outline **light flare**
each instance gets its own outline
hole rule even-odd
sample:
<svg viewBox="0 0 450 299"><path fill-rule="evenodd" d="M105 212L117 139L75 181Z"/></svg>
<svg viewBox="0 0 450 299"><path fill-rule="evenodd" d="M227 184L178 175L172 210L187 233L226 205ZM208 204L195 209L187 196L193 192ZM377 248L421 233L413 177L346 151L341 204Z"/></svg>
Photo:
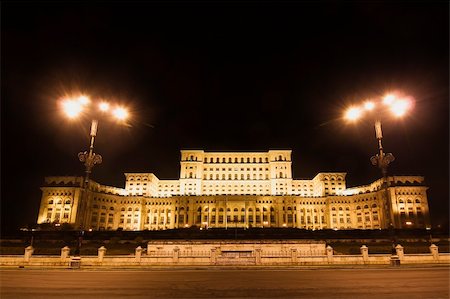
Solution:
<svg viewBox="0 0 450 299"><path fill-rule="evenodd" d="M107 112L108 111L110 107L109 103L105 102L101 102L99 105L99 109L104 112Z"/></svg>
<svg viewBox="0 0 450 299"><path fill-rule="evenodd" d="M345 119L352 121L357 120L362 114L362 110L360 108L356 107L351 107L346 111L345 115Z"/></svg>
<svg viewBox="0 0 450 299"><path fill-rule="evenodd" d="M118 107L113 110L113 115L119 120L124 120L128 117L128 113L126 109L122 107Z"/></svg>
<svg viewBox="0 0 450 299"><path fill-rule="evenodd" d="M411 108L411 102L407 99L397 99L391 104L390 109L394 116L399 117L401 117L405 115L407 111Z"/></svg>
<svg viewBox="0 0 450 299"><path fill-rule="evenodd" d="M82 95L78 97L77 100L81 105L85 106L89 104L90 103L90 99L86 96L84 95Z"/></svg>
<svg viewBox="0 0 450 299"><path fill-rule="evenodd" d="M391 94L387 94L383 99L383 103L386 105L390 105L394 102L396 98L395 96Z"/></svg>
<svg viewBox="0 0 450 299"><path fill-rule="evenodd" d="M375 106L374 102L370 101L368 101L364 103L364 109L369 111L373 110Z"/></svg>
<svg viewBox="0 0 450 299"><path fill-rule="evenodd" d="M73 100L64 100L62 103L63 110L66 115L70 118L74 118L78 116L81 112L83 109L82 105L79 101Z"/></svg>

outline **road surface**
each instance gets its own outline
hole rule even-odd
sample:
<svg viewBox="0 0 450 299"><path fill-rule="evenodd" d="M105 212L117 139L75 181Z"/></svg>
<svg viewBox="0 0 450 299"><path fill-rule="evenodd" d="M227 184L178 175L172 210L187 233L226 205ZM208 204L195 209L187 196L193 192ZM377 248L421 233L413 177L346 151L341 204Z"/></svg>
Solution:
<svg viewBox="0 0 450 299"><path fill-rule="evenodd" d="M95 271L89 270L34 270L26 269L0 270L1 289L0 299L39 298L93 298L97 299L106 298L409 298L449 298L449 268L443 267L421 268L318 269L292 270L218 270L128 270Z"/></svg>

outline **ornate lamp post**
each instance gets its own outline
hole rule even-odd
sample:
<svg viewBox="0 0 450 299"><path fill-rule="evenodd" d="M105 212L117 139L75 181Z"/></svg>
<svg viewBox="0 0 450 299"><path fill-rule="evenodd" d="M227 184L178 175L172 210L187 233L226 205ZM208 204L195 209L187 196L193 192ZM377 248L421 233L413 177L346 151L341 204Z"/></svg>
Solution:
<svg viewBox="0 0 450 299"><path fill-rule="evenodd" d="M382 142L383 137L380 117L387 109L397 118L404 116L411 107L411 100L408 98L402 98L392 95L387 95L382 99L381 103L376 103L372 101L368 101L363 104L364 105L351 107L345 112L345 119L348 121L355 121L361 118L366 113L373 112L376 116L374 124L376 138L378 145L378 153L370 158L372 164L380 169L382 174L383 180L382 187L384 191L385 200L384 201L386 217L386 226L391 231L392 237L394 234L394 220L391 211L392 206L390 197L388 193L389 181L388 183L387 173L389 164L395 160L393 153L385 153L383 149ZM392 254L395 255L395 236L392 239Z"/></svg>
<svg viewBox="0 0 450 299"><path fill-rule="evenodd" d="M85 175L82 186L83 193L82 194L80 217L80 227L75 255L79 255L79 254L84 233L83 229L87 219L86 215L87 211L87 197L90 175L94 166L102 163L102 159L101 155L94 153L94 147L95 137L97 136L98 128L98 120L96 116L91 122L90 133L90 142L89 151L86 151L78 153L78 157L80 162L84 163L85 169ZM85 96L77 96L79 97L66 99L62 100L62 106L65 113L71 119L76 118L84 112L89 112L94 113L90 106L91 100ZM98 108L102 113L112 112L112 115L116 120L123 121L128 117L128 112L122 107L118 106L112 110L110 108L110 104L106 102L100 102Z"/></svg>
<svg viewBox="0 0 450 299"><path fill-rule="evenodd" d="M90 174L94 165L103 163L102 162L102 156L93 152L94 148L94 143L97 132L98 125L98 121L94 119L93 118L91 125L91 129L90 134L91 140L89 150L89 152L86 151L78 153L78 157L80 162L84 163L86 169L85 171L86 173L84 182L83 187L87 186L89 180Z"/></svg>

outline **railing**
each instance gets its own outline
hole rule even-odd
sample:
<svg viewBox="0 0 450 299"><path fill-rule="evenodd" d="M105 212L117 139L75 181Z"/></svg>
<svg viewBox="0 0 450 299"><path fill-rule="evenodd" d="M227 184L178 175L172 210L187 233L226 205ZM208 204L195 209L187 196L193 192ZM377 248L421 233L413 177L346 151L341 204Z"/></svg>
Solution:
<svg viewBox="0 0 450 299"><path fill-rule="evenodd" d="M439 253L437 246L431 245L429 254L404 254L403 247L397 245L397 255L385 254L369 254L367 245L360 247L361 254L347 255L334 255L332 247L328 246L325 254L317 254L312 253L300 255L300 252L292 248L288 250L278 250L265 251L260 249L244 250L221 250L214 247L209 250L180 250L176 247L172 250L162 250L150 251L145 254L141 247L136 248L135 254L126 255L106 255L106 248L100 247L97 256L82 256L80 261L81 267L119 266L150 266L154 265L163 266L188 265L263 265L267 266L274 265L296 266L305 265L329 265L358 264L362 265L379 264L390 264L394 256L402 264L441 264L450 265L450 253ZM24 255L0 255L0 266L6 267L13 266L24 266L69 267L74 257L69 256L69 248L63 248L60 256L33 255L34 250L31 246L26 248Z"/></svg>

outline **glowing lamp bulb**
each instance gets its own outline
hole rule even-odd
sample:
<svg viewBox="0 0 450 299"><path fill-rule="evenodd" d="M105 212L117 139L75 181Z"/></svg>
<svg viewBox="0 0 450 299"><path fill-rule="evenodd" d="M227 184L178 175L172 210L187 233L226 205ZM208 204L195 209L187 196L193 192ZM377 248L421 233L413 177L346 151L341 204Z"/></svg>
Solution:
<svg viewBox="0 0 450 299"><path fill-rule="evenodd" d="M74 118L78 116L81 113L82 109L82 105L79 101L71 100L65 100L62 104L65 114L70 118Z"/></svg>
<svg viewBox="0 0 450 299"><path fill-rule="evenodd" d="M408 100L404 99L400 99L393 102L390 107L391 112L397 117L401 117L404 116L409 109L410 107L410 103Z"/></svg>
<svg viewBox="0 0 450 299"><path fill-rule="evenodd" d="M345 114L345 118L352 121L357 120L362 114L362 112L360 108L356 107L352 107L348 109Z"/></svg>
<svg viewBox="0 0 450 299"><path fill-rule="evenodd" d="M124 108L120 107L119 107L115 109L114 108L113 114L117 119L121 120L125 120L127 118L128 114L128 113Z"/></svg>
<svg viewBox="0 0 450 299"><path fill-rule="evenodd" d="M103 102L99 104L99 109L104 112L108 111L109 109L109 104L107 102Z"/></svg>
<svg viewBox="0 0 450 299"><path fill-rule="evenodd" d="M372 101L369 101L364 104L364 109L370 111L374 109L375 105Z"/></svg>
<svg viewBox="0 0 450 299"><path fill-rule="evenodd" d="M84 106L89 104L90 101L88 97L83 95L84 96L79 96L77 100L78 100L79 103Z"/></svg>
<svg viewBox="0 0 450 299"><path fill-rule="evenodd" d="M393 95L390 94L386 95L383 99L383 103L386 105L390 105L394 102L396 97Z"/></svg>

